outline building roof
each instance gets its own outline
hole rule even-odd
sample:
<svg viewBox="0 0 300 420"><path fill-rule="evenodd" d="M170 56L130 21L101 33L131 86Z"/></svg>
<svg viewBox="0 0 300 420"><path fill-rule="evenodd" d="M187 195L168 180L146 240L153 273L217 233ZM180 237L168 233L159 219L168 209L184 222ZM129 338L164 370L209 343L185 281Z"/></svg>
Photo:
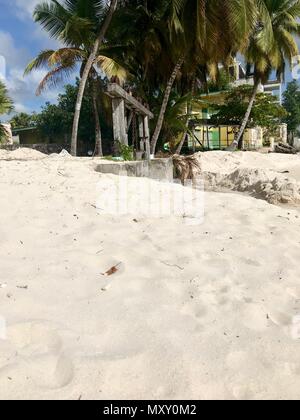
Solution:
<svg viewBox="0 0 300 420"><path fill-rule="evenodd" d="M24 132L32 131L37 130L37 127L28 127L24 128L13 128L12 130L14 135Z"/></svg>

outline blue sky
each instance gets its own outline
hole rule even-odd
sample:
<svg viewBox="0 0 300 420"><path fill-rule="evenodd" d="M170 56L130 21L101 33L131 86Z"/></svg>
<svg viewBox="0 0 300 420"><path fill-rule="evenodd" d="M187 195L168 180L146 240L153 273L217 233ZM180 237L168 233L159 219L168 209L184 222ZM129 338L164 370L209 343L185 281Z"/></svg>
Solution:
<svg viewBox="0 0 300 420"><path fill-rule="evenodd" d="M38 83L44 75L44 71L35 72L25 78L23 77L24 69L28 63L36 56L38 52L44 49L54 48L58 45L49 38L47 34L41 30L39 26L33 22L32 15L35 5L41 0L0 0L1 13L0 16L0 56L4 57L6 65L5 78L5 82L14 101L16 112L26 111L24 112L38 111L41 105L48 101L55 101L58 91L46 91L41 97L36 97L35 93ZM4 59L0 68L2 74L3 72L3 65Z"/></svg>
<svg viewBox="0 0 300 420"><path fill-rule="evenodd" d="M42 96L36 97L35 92L39 82L44 77L45 71L37 71L24 78L23 73L26 66L37 54L40 51L44 49L55 48L57 45L55 41L51 40L45 32L38 25L33 22L32 15L35 5L42 0L0 0L1 13L0 16L0 77L3 72L1 64L4 56L6 64L5 82L14 101L16 112L25 112L38 111L43 104L47 101L54 102L60 90L45 91ZM287 69L286 80L287 82L291 80L291 75L289 69Z"/></svg>

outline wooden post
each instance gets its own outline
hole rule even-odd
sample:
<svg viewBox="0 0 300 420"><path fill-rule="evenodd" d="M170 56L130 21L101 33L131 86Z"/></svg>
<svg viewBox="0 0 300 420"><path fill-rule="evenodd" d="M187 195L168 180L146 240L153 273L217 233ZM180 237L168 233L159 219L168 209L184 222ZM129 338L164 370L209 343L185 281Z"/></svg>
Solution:
<svg viewBox="0 0 300 420"><path fill-rule="evenodd" d="M118 98L113 98L112 100L113 116L113 123L114 137L115 143L117 140L126 145L128 145L127 125L125 111L125 104L124 99Z"/></svg>
<svg viewBox="0 0 300 420"><path fill-rule="evenodd" d="M228 126L226 126L227 134L227 147L229 147L229 139Z"/></svg>
<svg viewBox="0 0 300 420"><path fill-rule="evenodd" d="M149 160L150 160L150 153L151 155L150 146L150 139L149 122L149 118L148 116L144 116L144 131L145 137L146 155L146 159Z"/></svg>
<svg viewBox="0 0 300 420"><path fill-rule="evenodd" d="M144 152L145 150L145 141L144 124L144 119L140 114L138 118L139 130L140 146L140 150Z"/></svg>
<svg viewBox="0 0 300 420"><path fill-rule="evenodd" d="M206 129L206 134L207 138L208 150L210 150L210 146L209 131L209 127L207 124Z"/></svg>
<svg viewBox="0 0 300 420"><path fill-rule="evenodd" d="M122 144L128 145L128 130L132 121L133 113L139 116L138 125L139 123L139 134L141 151L146 151L147 159L150 159L150 142L149 119L155 118L152 112L140 102L122 88L122 87L115 83L110 83L107 88L106 94L112 99L114 136L114 141L119 140ZM128 121L126 117L126 108L131 112Z"/></svg>
<svg viewBox="0 0 300 420"><path fill-rule="evenodd" d="M127 117L127 134L129 131L130 127L133 120L133 117L134 113L135 112L131 111L129 117L128 119Z"/></svg>

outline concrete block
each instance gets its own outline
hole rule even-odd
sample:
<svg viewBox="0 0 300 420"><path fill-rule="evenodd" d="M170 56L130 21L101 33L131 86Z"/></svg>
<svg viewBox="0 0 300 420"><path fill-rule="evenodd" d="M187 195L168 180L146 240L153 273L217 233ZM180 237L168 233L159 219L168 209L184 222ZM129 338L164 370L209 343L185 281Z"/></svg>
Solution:
<svg viewBox="0 0 300 420"><path fill-rule="evenodd" d="M147 177L158 180L171 181L173 180L173 163L172 159L156 159L152 160L146 161L122 162L111 162L105 161L97 165L96 171L102 173L126 176L131 177Z"/></svg>

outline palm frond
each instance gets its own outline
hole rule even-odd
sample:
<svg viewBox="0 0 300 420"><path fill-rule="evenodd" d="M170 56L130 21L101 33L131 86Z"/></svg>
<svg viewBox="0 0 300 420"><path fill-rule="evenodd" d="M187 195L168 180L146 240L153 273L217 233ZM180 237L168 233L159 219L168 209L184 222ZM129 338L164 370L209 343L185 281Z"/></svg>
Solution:
<svg viewBox="0 0 300 420"><path fill-rule="evenodd" d="M76 68L75 64L74 66L60 66L52 70L46 74L46 75L40 83L36 92L36 95L39 96L46 88L50 89L52 88L56 88L59 84L64 83L67 79L71 77L74 72Z"/></svg>
<svg viewBox="0 0 300 420"><path fill-rule="evenodd" d="M29 74L33 71L42 68L48 68L49 66L49 60L53 54L56 52L53 50L46 50L39 53L38 56L27 65L24 72L24 76Z"/></svg>
<svg viewBox="0 0 300 420"><path fill-rule="evenodd" d="M119 65L117 61L109 57L108 57L101 55L97 57L96 64L106 75L109 79L115 76L119 78L121 82L123 82L127 79L128 73L123 66Z"/></svg>

